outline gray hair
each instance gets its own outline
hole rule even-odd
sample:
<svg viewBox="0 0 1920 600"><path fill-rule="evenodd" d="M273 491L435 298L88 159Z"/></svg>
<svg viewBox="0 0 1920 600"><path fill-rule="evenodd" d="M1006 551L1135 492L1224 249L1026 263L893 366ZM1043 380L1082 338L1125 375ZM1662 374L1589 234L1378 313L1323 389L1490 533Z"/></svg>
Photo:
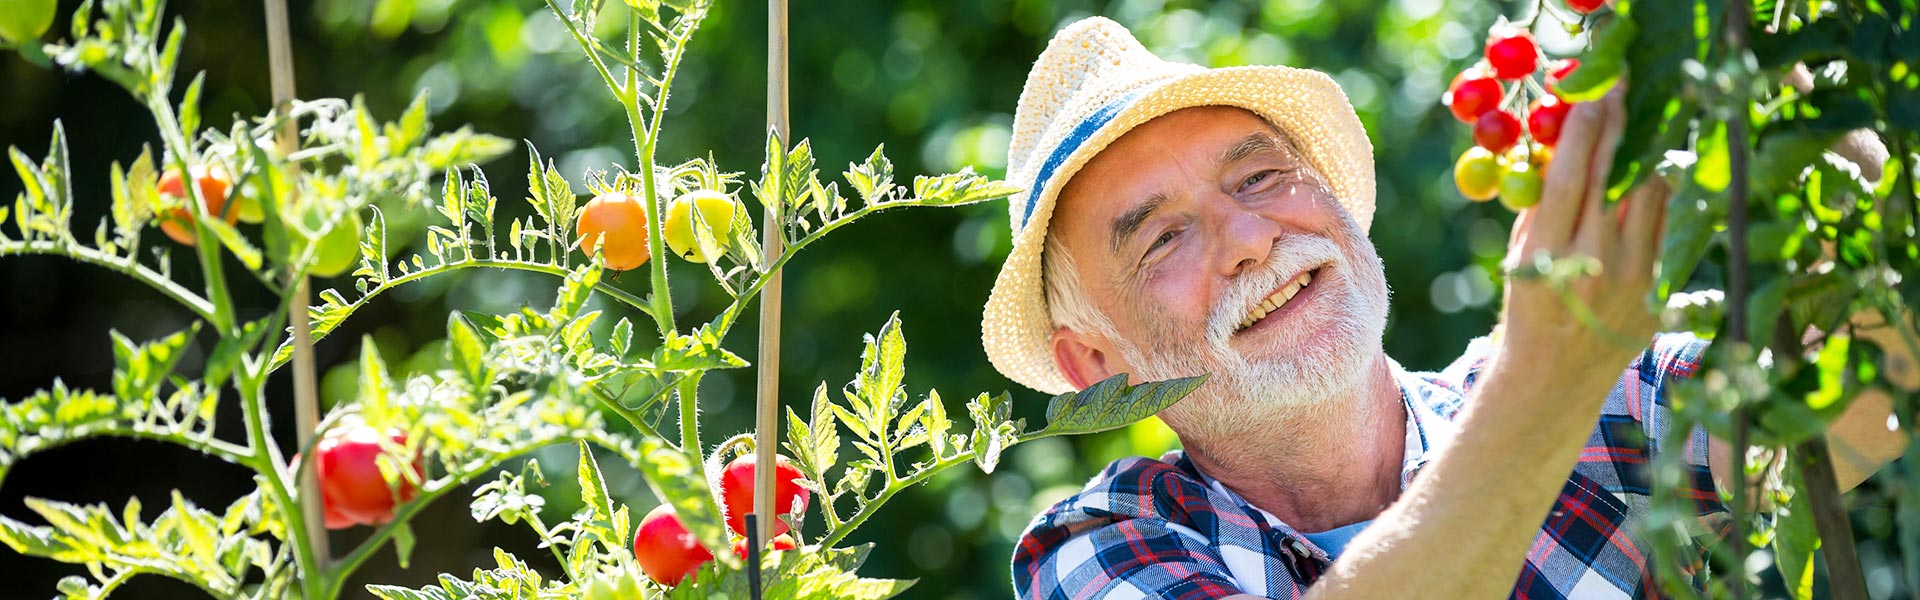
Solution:
<svg viewBox="0 0 1920 600"><path fill-rule="evenodd" d="M1084 287L1083 275L1065 245L1057 236L1049 235L1045 240L1042 255L1042 279L1051 323L1055 329L1063 328L1113 339L1118 339L1117 330L1107 315L1094 306Z"/></svg>

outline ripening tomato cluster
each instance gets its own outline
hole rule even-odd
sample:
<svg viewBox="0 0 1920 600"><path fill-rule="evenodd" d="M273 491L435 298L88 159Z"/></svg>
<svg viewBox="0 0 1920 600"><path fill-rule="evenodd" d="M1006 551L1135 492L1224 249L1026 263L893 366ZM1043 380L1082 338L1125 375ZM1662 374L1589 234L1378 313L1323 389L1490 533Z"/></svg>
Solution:
<svg viewBox="0 0 1920 600"><path fill-rule="evenodd" d="M611 192L594 197L580 211L576 228L579 232L578 247L589 257L595 256L596 250L604 252L606 268L621 271L636 269L652 258L648 246L647 220L640 195ZM718 190L703 189L684 194L670 202L663 225L663 240L674 254L691 262L705 264L714 258L705 254L697 242L693 221L696 208L701 220L717 242L724 245L732 232L733 220L741 205L733 196Z"/></svg>
<svg viewBox="0 0 1920 600"><path fill-rule="evenodd" d="M266 216L258 198L241 190L224 167L216 165L192 165L187 172L196 187L195 191L208 214L221 217L229 226L238 223L261 224ZM315 241L314 261L308 273L321 277L336 277L350 270L359 256L360 234L364 226L358 215L350 214ZM163 233L178 243L191 247L197 244L197 213L188 206L177 206L160 211L156 220ZM186 203L186 182L189 178L177 168L167 168L155 183L155 190L163 199L175 204ZM313 227L319 223L306 223Z"/></svg>
<svg viewBox="0 0 1920 600"><path fill-rule="evenodd" d="M643 518L635 534L634 547L637 561L645 575L660 585L675 586L714 557L680 521L669 504L661 504ZM720 502L725 509L727 526L737 536L732 545L733 552L743 560L747 558L745 515L753 511L754 500L755 456L747 455L734 460L725 467L720 478ZM775 487L775 507L782 515L804 512L810 493L797 483L804 476L783 455L776 460ZM772 550L791 550L797 547L795 540L786 534L790 528L785 519L776 519L773 529L774 537L770 544ZM704 214L709 210L703 206L700 211Z"/></svg>
<svg viewBox="0 0 1920 600"><path fill-rule="evenodd" d="M1453 178L1462 195L1476 202L1499 197L1504 206L1516 211L1538 204L1546 170L1572 104L1549 90L1578 66L1578 59L1546 60L1531 33L1524 29L1502 26L1490 33L1482 61L1456 75L1442 101L1457 119L1471 126L1475 145L1457 157ZM1597 10L1603 0L1569 0L1568 5L1583 14Z"/></svg>

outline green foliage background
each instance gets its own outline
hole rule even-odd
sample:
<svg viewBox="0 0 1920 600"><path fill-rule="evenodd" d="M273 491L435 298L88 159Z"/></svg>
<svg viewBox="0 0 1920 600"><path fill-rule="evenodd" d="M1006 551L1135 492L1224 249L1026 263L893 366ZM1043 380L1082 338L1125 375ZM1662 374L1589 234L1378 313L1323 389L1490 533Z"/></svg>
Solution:
<svg viewBox="0 0 1920 600"><path fill-rule="evenodd" d="M1162 56L1213 65L1285 64L1325 70L1347 89L1375 145L1380 205L1372 231L1395 293L1386 350L1409 369L1439 368L1491 325L1498 287L1491 274L1503 250L1510 215L1496 204L1466 204L1450 184L1451 160L1471 142L1437 101L1451 76L1478 55L1485 27L1519 3L1458 0L1287 0L1212 2L1148 0L820 0L796 3L792 13L792 131L809 139L829 172L883 142L902 172L945 172L965 166L1002 176L1011 117L1027 70L1056 28L1083 15L1100 14L1119 20ZM365 96L377 115L394 115L421 88L430 89L434 122L445 131L469 122L480 131L533 142L571 176L627 157L632 141L618 110L543 4L523 0L323 0L291 3L300 96ZM907 326L909 390L1013 390L1017 415L1039 422L1043 398L993 371L979 345L979 316L992 280L1010 245L1003 202L954 210L898 212L871 219L817 245L788 267L781 395L802 404L822 379L837 387L858 367L859 332L875 330L897 308ZM1007 596L1012 545L1027 520L1116 457L1169 450L1176 440L1155 420L1118 432L1024 444L994 476L958 468L896 499L852 540L883 542L864 574L921 579L908 597L986 598ZM112 366L104 329L116 327L138 339L177 330L186 321L145 290L54 257L0 260L0 397L18 398L60 376L79 388L103 383ZM721 0L696 40L675 92L660 156L673 162L711 152L724 169L756 173L763 141L766 14L762 3ZM222 505L251 485L241 470L174 449L129 442L97 442L62 450L23 464L0 494L0 512L22 516L21 497L32 495L74 502L122 502L129 493L155 499L176 486L202 505ZM351 394L361 334L371 334L399 370L436 365L448 309L504 310L547 301L551 280L511 273L478 273L398 290L318 346L326 400ZM0 65L0 143L43 156L49 122L63 118L74 138L75 165L130 160L153 134L143 114L108 82L35 68L9 54ZM231 113L262 114L267 104L266 51L259 3L221 0L170 5L190 29L182 67L208 70L204 114L218 128ZM408 572L380 559L359 574L360 583L426 584L439 572L466 573L499 544L536 563L544 557L523 532L471 522L461 501L438 504L416 523L421 545ZM710 444L749 427L752 381L746 371L715 371L703 390ZM1889 566L1891 517L1885 506L1853 506L1870 584L1878 598L1906 594ZM524 214L524 152L485 166L505 215ZM3 554L0 572L29 574L15 588L44 591L77 568ZM571 446L540 457L551 474L554 515L570 514ZM678 308L705 319L725 302L703 277L681 276L673 281L702 295ZM637 475L608 467L610 490L642 512L651 503ZM156 577L127 588L129 597L159 597L189 591ZM79 198L105 198L105 177L75 182ZM1572 54L1579 42L1544 32L1549 53ZM77 222L92 222L105 200L82 207ZM751 335L740 335L732 350L752 357ZM0 197L13 197L20 183L0 177ZM206 349L196 347L181 368L191 373ZM284 380L276 413L292 414ZM76 3L62 2L59 29Z"/></svg>

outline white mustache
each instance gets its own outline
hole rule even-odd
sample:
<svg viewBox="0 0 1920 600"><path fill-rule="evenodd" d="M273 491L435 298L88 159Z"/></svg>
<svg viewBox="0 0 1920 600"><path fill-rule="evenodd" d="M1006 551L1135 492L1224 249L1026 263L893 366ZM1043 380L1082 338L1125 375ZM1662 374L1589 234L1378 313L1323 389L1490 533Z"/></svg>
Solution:
<svg viewBox="0 0 1920 600"><path fill-rule="evenodd" d="M1244 317L1282 285L1299 273L1317 267L1340 264L1342 255L1338 246L1329 238L1318 235L1287 235L1274 243L1266 260L1231 284L1210 312L1207 324L1208 341L1222 348ZM1315 282L1322 280L1317 276Z"/></svg>

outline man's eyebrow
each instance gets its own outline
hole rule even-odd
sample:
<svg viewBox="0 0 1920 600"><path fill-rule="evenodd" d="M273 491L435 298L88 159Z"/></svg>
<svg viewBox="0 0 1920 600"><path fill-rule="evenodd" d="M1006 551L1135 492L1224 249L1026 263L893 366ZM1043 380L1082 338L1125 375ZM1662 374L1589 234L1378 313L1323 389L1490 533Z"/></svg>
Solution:
<svg viewBox="0 0 1920 600"><path fill-rule="evenodd" d="M1110 234L1110 253L1118 254L1126 240L1133 236L1149 217L1168 200L1164 194L1156 193L1148 197L1146 201L1135 207L1126 211L1113 221Z"/></svg>
<svg viewBox="0 0 1920 600"><path fill-rule="evenodd" d="M1257 154L1265 153L1286 154L1281 150L1286 144L1272 131L1257 131L1247 136L1224 152L1220 159L1220 164L1229 165Z"/></svg>

